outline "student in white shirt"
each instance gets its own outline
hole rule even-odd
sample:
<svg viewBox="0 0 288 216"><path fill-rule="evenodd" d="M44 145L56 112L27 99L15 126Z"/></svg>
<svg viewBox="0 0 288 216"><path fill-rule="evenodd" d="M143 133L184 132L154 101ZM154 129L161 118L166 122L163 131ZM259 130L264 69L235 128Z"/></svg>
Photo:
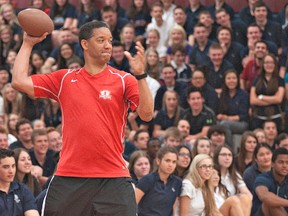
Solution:
<svg viewBox="0 0 288 216"><path fill-rule="evenodd" d="M209 155L205 154L198 154L193 160L191 166L190 164L189 172L186 177L183 181L182 187L182 191L180 197L180 216L198 216L211 215L216 216L221 214L217 208L215 202L214 197L214 193L212 187L211 176L213 168L213 160Z"/></svg>
<svg viewBox="0 0 288 216"><path fill-rule="evenodd" d="M234 163L234 158L232 150L228 145L223 145L216 147L216 148L214 152L214 163L216 168L220 170L221 178L221 182L223 186L224 184L228 192L229 197L237 194L239 197L243 211L244 211L244 215L250 215L251 208L252 202L252 194L251 194L243 180L241 175L236 171Z"/></svg>
<svg viewBox="0 0 288 216"><path fill-rule="evenodd" d="M220 178L220 170L213 169L212 174L212 183L214 188L214 192L215 202L217 207L222 214L224 216L245 216L246 211L242 209L241 203L241 199L243 200L243 196L240 200L241 195L240 197L236 195L228 197L228 191L226 187L221 183ZM248 197L249 196L246 196L247 206L249 206L249 201L251 207L251 202Z"/></svg>

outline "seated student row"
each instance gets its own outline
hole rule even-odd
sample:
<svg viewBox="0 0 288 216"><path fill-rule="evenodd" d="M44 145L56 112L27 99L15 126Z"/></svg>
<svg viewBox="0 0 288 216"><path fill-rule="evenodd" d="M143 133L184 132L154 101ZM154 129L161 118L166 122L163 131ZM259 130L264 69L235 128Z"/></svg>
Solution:
<svg viewBox="0 0 288 216"><path fill-rule="evenodd" d="M219 177L215 179L216 183L214 187L215 187L219 186L219 192L217 188L215 196L216 198L217 207L220 208L220 212L224 215L249 215L251 210L252 198L251 194L248 190L243 181L243 180L240 181L242 178L238 172L237 175L239 177L235 177L235 180L238 179L239 183L233 186L234 182L233 177L235 174L236 169L235 168L235 160L233 156L233 153L229 146L222 146L220 145L215 149L214 154L214 166L215 166L217 170L219 166L219 174L215 170L216 176L220 175L222 180L221 181L223 185L223 182L225 186L221 189L220 185L218 185L219 179ZM252 133L248 133L248 131L245 137L241 143L242 143L241 148L247 148L247 150L253 154L254 154L257 163L256 166L260 168L256 168L256 173L252 175L256 176L263 172L267 171L271 169L272 150L270 146L266 144L257 144L257 140L255 135ZM214 214L215 213L219 212L215 206L214 207L212 206L216 204L211 204L211 198L213 201L212 196L207 196L210 197L210 204L208 209L207 204L207 200L200 205L195 206L196 204L197 203L191 200L195 200L194 199L199 201L201 193L205 193L206 194L206 198L208 192L200 186L196 186L194 187L201 189L197 192L196 193L197 190L186 198L190 197L192 206L188 207L190 205L187 205L183 204L184 200L180 199L180 213L181 211L181 200L182 202L183 206L181 215L186 215L184 212L188 211L197 212L211 211L215 210ZM188 179L189 174L184 170L188 170L189 166L188 164L191 163L192 154L189 148L185 147L185 148L181 145L180 145L176 147L178 149L179 153L176 169L178 171L174 173L176 174L177 173L181 175L178 175L182 177L184 176L179 173L186 173ZM225 195L227 189L228 189L228 195L231 196L234 192L236 187L237 192L238 190L242 191L243 189L243 195L241 195L239 201L239 195L238 198L234 197L224 202L227 204L223 204L223 207L220 207L222 202L223 203L225 199L223 199L227 194ZM203 169L204 173L206 173L206 177L211 177L211 171L210 167L213 165L209 164L211 165L204 164L207 166ZM157 208L155 204L148 209L143 209L149 212L150 211L162 211ZM141 196L145 196L146 194L147 193L143 191L142 186L140 187L139 185ZM247 178L247 185L249 182L249 185L253 185L253 181L255 180L255 176L253 179L248 180ZM141 199L139 203L139 205L143 206L147 202ZM170 206L166 207L166 211L167 210L172 211L173 207L171 204ZM198 153L210 153L203 149L202 151L200 148ZM253 138L254 142L255 141L253 145L250 145L251 141L249 137ZM227 169L227 173L230 173L226 175L224 171L226 169ZM193 157L192 161L196 160L197 157ZM191 172L195 175L196 171ZM228 176L231 176L232 179L228 178L227 175ZM195 179L194 180L192 176L192 184ZM193 147L198 149L196 145ZM185 193L185 195L183 194L183 197L187 196ZM257 208L259 208L259 204L257 204ZM190 171L192 170L191 165L190 167ZM261 196L261 200L266 203L266 201L262 200ZM137 189L136 191L136 198L137 196ZM234 209L236 208L240 208L238 210ZM185 188L185 185L181 186ZM153 204L153 200L149 200L152 202ZM194 208L198 208L198 210L196 209L192 209ZM286 153L287 155L287 149L286 151L285 155ZM239 203L237 204L235 206L235 203ZM246 140L247 139L246 143L244 140ZM208 156L207 160L210 157ZM281 149L280 147L280 151L282 151ZM254 164L251 168L254 166L255 168ZM187 183L191 184L189 182L189 181ZM226 181L225 183L222 181ZM231 183L231 187L229 186ZM246 182L246 179L244 179L245 181ZM170 208L170 210L168 209L167 208ZM210 172L207 171L210 170ZM219 195L216 194L219 193ZM254 151L255 148L255 153ZM254 167L253 170L255 169ZM247 171L248 173L248 168ZM182 170L181 172L179 171ZM141 183L141 178L140 181ZM144 184L144 179L143 182ZM212 183L207 183L210 184ZM227 186L228 188L226 189ZM175 212L175 207L174 210Z"/></svg>

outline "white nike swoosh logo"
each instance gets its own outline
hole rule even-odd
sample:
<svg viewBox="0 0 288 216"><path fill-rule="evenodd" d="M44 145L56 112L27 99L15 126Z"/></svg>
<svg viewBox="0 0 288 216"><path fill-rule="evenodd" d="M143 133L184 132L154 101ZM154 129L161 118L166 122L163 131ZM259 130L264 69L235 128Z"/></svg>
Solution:
<svg viewBox="0 0 288 216"><path fill-rule="evenodd" d="M79 80L75 79L72 79L71 82L77 82Z"/></svg>

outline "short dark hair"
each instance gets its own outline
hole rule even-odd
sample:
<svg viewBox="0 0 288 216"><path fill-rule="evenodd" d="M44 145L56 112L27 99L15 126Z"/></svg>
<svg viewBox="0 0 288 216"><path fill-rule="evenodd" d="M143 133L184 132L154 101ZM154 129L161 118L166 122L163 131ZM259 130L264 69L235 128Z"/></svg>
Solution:
<svg viewBox="0 0 288 216"><path fill-rule="evenodd" d="M162 1L156 1L150 6L150 10L151 12L154 8L155 7L161 7L163 12L163 5Z"/></svg>
<svg viewBox="0 0 288 216"><path fill-rule="evenodd" d="M209 53L210 51L211 50L222 50L223 52L223 49L219 43L212 43L209 48Z"/></svg>
<svg viewBox="0 0 288 216"><path fill-rule="evenodd" d="M203 10L199 13L198 17L199 17L204 14L205 15L210 15L208 16L212 17L210 12L207 10Z"/></svg>
<svg viewBox="0 0 288 216"><path fill-rule="evenodd" d="M255 12L256 8L263 7L265 7L268 12L268 10L267 5L264 3L265 2L260 0L256 2L255 3L253 6L253 12Z"/></svg>
<svg viewBox="0 0 288 216"><path fill-rule="evenodd" d="M48 137L47 131L44 129L37 129L33 130L31 138L33 145L35 141L35 139L38 135L39 136L46 135Z"/></svg>
<svg viewBox="0 0 288 216"><path fill-rule="evenodd" d="M152 141L156 141L160 143L161 145L161 142L159 138L155 137L151 137L148 141L147 143L147 147Z"/></svg>
<svg viewBox="0 0 288 216"><path fill-rule="evenodd" d="M218 36L220 32L220 31L225 30L226 30L230 33L231 39L232 41L232 30L229 28L225 26L219 26L217 29L216 36L217 34L217 38Z"/></svg>
<svg viewBox="0 0 288 216"><path fill-rule="evenodd" d="M226 130L224 126L222 125L212 125L209 129L207 133L207 137L210 139L212 135L212 134L216 132L220 134L224 134L226 137Z"/></svg>
<svg viewBox="0 0 288 216"><path fill-rule="evenodd" d="M281 155L288 155L288 150L285 148L280 148L276 149L273 153L272 160L273 164L277 159L278 156Z"/></svg>
<svg viewBox="0 0 288 216"><path fill-rule="evenodd" d="M248 33L248 28L251 27L257 27L262 34L263 34L263 32L260 26L256 23L250 23L252 24L248 25L247 30Z"/></svg>
<svg viewBox="0 0 288 216"><path fill-rule="evenodd" d="M284 140L288 138L288 134L286 133L280 133L275 140L275 145L277 145L278 146L282 140Z"/></svg>
<svg viewBox="0 0 288 216"><path fill-rule="evenodd" d="M273 152L272 148L269 144L265 143L257 143L257 144L254 150L253 154L254 158L257 158L257 155L259 151L261 148L265 148L269 150L269 152L270 150L272 154Z"/></svg>
<svg viewBox="0 0 288 216"><path fill-rule="evenodd" d="M12 150L8 149L2 149L4 148L0 149L0 160L5 158L8 157L14 157L15 154Z"/></svg>
<svg viewBox="0 0 288 216"><path fill-rule="evenodd" d="M103 7L101 11L101 15L105 12L110 12L117 13L117 11L112 7L113 6L107 5Z"/></svg>
<svg viewBox="0 0 288 216"><path fill-rule="evenodd" d="M81 41L84 40L89 40L93 35L93 30L95 29L102 28L102 27L106 28L110 30L108 24L102 21L92 21L87 23L83 25L82 25L79 31L79 43L82 49Z"/></svg>
<svg viewBox="0 0 288 216"><path fill-rule="evenodd" d="M259 40L254 43L255 48L257 44L260 43L265 44L267 50L268 50L268 46L266 41L262 40Z"/></svg>
<svg viewBox="0 0 288 216"><path fill-rule="evenodd" d="M186 55L186 51L184 46L179 44L172 44L171 49L171 53L174 55L177 53L175 52L179 52L177 51L181 52L182 55Z"/></svg>
<svg viewBox="0 0 288 216"><path fill-rule="evenodd" d="M69 67L70 64L77 63L81 66L83 66L83 62L82 61L79 57L75 56L71 57L71 58L67 60L67 66Z"/></svg>
<svg viewBox="0 0 288 216"><path fill-rule="evenodd" d="M157 153L157 154L156 158L160 160L162 160L163 157L168 153L173 153L177 155L178 158L178 152L175 147L166 146L162 146L164 147L161 147Z"/></svg>
<svg viewBox="0 0 288 216"><path fill-rule="evenodd" d="M219 13L223 12L229 15L230 16L226 9L222 8L219 9L215 11L215 15L217 15Z"/></svg>
<svg viewBox="0 0 288 216"><path fill-rule="evenodd" d="M205 79L207 80L207 75L209 71L209 67L206 65L200 65L199 67L198 65L192 73L192 78L193 76L193 75L195 72L199 72L203 73Z"/></svg>
<svg viewBox="0 0 288 216"><path fill-rule="evenodd" d="M201 89L196 87L190 87L187 91L187 99L189 99L191 93L199 92L200 93L202 98L204 98L204 97L203 93Z"/></svg>
<svg viewBox="0 0 288 216"><path fill-rule="evenodd" d="M149 132L148 131L144 129L139 129L141 130L138 130L135 134L133 138L134 138L134 141L137 141L139 136L139 134L144 133L148 133L149 135Z"/></svg>
<svg viewBox="0 0 288 216"><path fill-rule="evenodd" d="M176 5L176 6L173 11L174 14L175 10L180 9L184 12L185 12L186 15L185 9L181 6L180 5Z"/></svg>
<svg viewBox="0 0 288 216"><path fill-rule="evenodd" d="M28 124L32 127L30 128L33 128L31 121L27 120L29 119L21 118L23 119L19 119L17 122L15 128L16 126L16 133L19 134L19 129L21 125Z"/></svg>
<svg viewBox="0 0 288 216"><path fill-rule="evenodd" d="M162 67L161 73L163 70L163 69L168 67L172 68L175 73L176 73L175 68L171 65L173 64L165 63Z"/></svg>
<svg viewBox="0 0 288 216"><path fill-rule="evenodd" d="M269 120L265 120L262 125L263 130L265 126L267 123L274 123L274 124L276 127L277 129L277 125L276 122L273 121L273 119L267 119Z"/></svg>
<svg viewBox="0 0 288 216"><path fill-rule="evenodd" d="M7 71L5 72L9 73L9 68L5 65L1 65L0 67L0 71Z"/></svg>
<svg viewBox="0 0 288 216"><path fill-rule="evenodd" d="M207 29L205 25L203 23L199 23L199 21L196 25L195 24L193 29L195 29L197 27L205 27L203 28Z"/></svg>
<svg viewBox="0 0 288 216"><path fill-rule="evenodd" d="M120 41L116 40L112 42L112 47L122 47L124 49L126 48L124 46Z"/></svg>

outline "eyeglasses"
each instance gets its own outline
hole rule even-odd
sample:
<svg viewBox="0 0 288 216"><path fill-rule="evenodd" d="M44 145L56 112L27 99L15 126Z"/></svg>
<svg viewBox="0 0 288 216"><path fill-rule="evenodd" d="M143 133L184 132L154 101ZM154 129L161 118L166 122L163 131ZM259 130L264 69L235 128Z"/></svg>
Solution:
<svg viewBox="0 0 288 216"><path fill-rule="evenodd" d="M191 157L189 153L179 153L178 155L182 157L189 157L190 158Z"/></svg>
<svg viewBox="0 0 288 216"><path fill-rule="evenodd" d="M218 155L225 157L231 157L234 156L230 153L221 153Z"/></svg>
<svg viewBox="0 0 288 216"><path fill-rule="evenodd" d="M202 165L197 167L200 169L205 170L209 169L210 171L213 167L213 165Z"/></svg>
<svg viewBox="0 0 288 216"><path fill-rule="evenodd" d="M225 136L225 134L223 133L214 132L213 134L212 132L212 136Z"/></svg>
<svg viewBox="0 0 288 216"><path fill-rule="evenodd" d="M203 80L205 78L203 77L192 77L192 79L197 80Z"/></svg>
<svg viewBox="0 0 288 216"><path fill-rule="evenodd" d="M275 62L269 61L265 62L263 63L265 64L275 64Z"/></svg>

